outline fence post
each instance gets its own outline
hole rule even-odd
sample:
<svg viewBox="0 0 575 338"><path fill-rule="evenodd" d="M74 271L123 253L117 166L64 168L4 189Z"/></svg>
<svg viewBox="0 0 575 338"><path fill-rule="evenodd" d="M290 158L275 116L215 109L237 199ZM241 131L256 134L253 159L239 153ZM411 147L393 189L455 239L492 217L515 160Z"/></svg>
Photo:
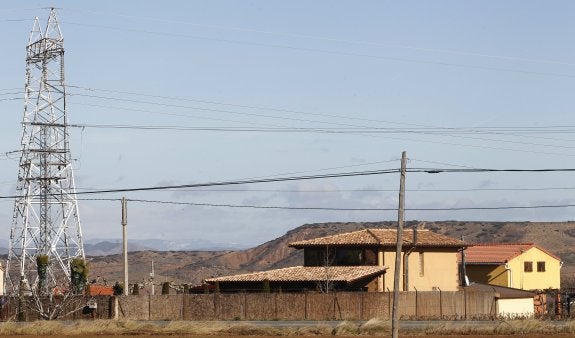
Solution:
<svg viewBox="0 0 575 338"><path fill-rule="evenodd" d="M464 297L464 317L466 321L467 319L467 292L465 288L463 289Z"/></svg>
<svg viewBox="0 0 575 338"><path fill-rule="evenodd" d="M183 293L181 296L181 301L180 316L180 320L184 320L184 309L185 305L184 305L185 303L184 298L186 294L187 293Z"/></svg>
<svg viewBox="0 0 575 338"><path fill-rule="evenodd" d="M439 301L440 305L439 303L440 311L440 319L443 319L443 315L442 300L442 291L438 286L439 294Z"/></svg>
<svg viewBox="0 0 575 338"><path fill-rule="evenodd" d="M304 314L305 320L308 320L308 302L307 291L304 290L304 311L305 309Z"/></svg>
<svg viewBox="0 0 575 338"><path fill-rule="evenodd" d="M243 318L241 319L246 320L247 318L247 296L245 291L243 293L243 297L242 312Z"/></svg>
<svg viewBox="0 0 575 338"><path fill-rule="evenodd" d="M219 320L221 320L220 314L218 312L217 302L216 299L217 294L215 291L213 294L212 292L213 302L213 307L214 319Z"/></svg>
<svg viewBox="0 0 575 338"><path fill-rule="evenodd" d="M119 298L118 296L114 296L114 320L118 320L119 318Z"/></svg>
<svg viewBox="0 0 575 338"><path fill-rule="evenodd" d="M362 317L364 316L363 311L364 313L363 307L364 309L364 292L361 293L360 304L359 319L361 320L365 319Z"/></svg>
<svg viewBox="0 0 575 338"><path fill-rule="evenodd" d="M276 292L274 292L274 316L273 320L278 320L278 293Z"/></svg>
<svg viewBox="0 0 575 338"><path fill-rule="evenodd" d="M418 290L414 287L416 286L412 287L415 289L415 316L417 320L418 317Z"/></svg>
<svg viewBox="0 0 575 338"><path fill-rule="evenodd" d="M388 319L391 319L391 292L388 287L387 290L388 288Z"/></svg>

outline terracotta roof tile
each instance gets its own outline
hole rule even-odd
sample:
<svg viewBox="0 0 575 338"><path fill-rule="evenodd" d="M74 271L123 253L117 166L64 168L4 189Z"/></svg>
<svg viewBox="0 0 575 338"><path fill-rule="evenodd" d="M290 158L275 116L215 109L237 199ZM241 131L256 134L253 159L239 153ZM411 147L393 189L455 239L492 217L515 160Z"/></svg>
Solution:
<svg viewBox="0 0 575 338"><path fill-rule="evenodd" d="M357 231L318 238L290 243L289 246L297 248L331 245L337 246L352 245L392 246L395 246L397 237L397 229L366 229ZM427 247L464 247L465 243L463 241L433 232L429 230L417 230L417 245ZM413 243L413 230L403 230L403 245L409 245Z"/></svg>
<svg viewBox="0 0 575 338"><path fill-rule="evenodd" d="M539 247L532 243L501 243L499 244L475 244L468 247L465 251L465 258L466 264L503 264L516 257L528 250L535 247L555 258L560 260L558 257Z"/></svg>
<svg viewBox="0 0 575 338"><path fill-rule="evenodd" d="M265 271L207 279L206 283L223 282L262 282L265 280L272 282L294 282L321 281L326 279L326 273L332 281L344 282L349 284L361 279L372 276L374 277L383 274L387 268L376 266L342 266L320 267L311 267L298 266L292 267Z"/></svg>

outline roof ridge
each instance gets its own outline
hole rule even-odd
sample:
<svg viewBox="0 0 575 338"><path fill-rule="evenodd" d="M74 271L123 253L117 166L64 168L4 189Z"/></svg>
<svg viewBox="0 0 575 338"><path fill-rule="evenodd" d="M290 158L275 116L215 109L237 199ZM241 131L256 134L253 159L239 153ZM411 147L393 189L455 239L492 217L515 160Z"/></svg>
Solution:
<svg viewBox="0 0 575 338"><path fill-rule="evenodd" d="M377 244L381 244L382 243L380 239L372 232L372 229L366 228L368 229L364 229L379 243Z"/></svg>
<svg viewBox="0 0 575 338"><path fill-rule="evenodd" d="M535 246L535 243L530 242L526 242L524 243L469 243L469 246L521 246L519 245L523 246L527 245L528 246Z"/></svg>
<svg viewBox="0 0 575 338"><path fill-rule="evenodd" d="M397 231L397 229L395 228L365 228L365 230L369 230L386 231ZM417 229L418 232L424 231L427 232L433 232L429 229Z"/></svg>

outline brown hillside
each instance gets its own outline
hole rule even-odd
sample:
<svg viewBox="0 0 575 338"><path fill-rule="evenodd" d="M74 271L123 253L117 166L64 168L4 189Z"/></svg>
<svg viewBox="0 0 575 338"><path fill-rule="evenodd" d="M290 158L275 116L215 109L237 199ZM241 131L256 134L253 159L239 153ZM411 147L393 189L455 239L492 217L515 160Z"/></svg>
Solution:
<svg viewBox="0 0 575 338"><path fill-rule="evenodd" d="M395 227L397 222L385 221L387 222L334 223L307 224L289 231L285 235L250 249L239 251L202 251L174 252L142 251L129 254L130 283L145 281L149 279L151 261L154 261L156 273L155 282L171 281L182 283L200 284L205 278L274 268L301 265L303 261L302 252L288 247L290 242L367 228L380 227ZM562 270L562 279L567 280L575 271L575 222L477 222L455 221L427 222L411 221L406 223L406 228L417 226L426 228L442 234L458 238L463 237L468 243L532 242L543 247L561 258L565 263ZM123 280L121 255L91 257L91 278L95 279L98 274L110 283Z"/></svg>

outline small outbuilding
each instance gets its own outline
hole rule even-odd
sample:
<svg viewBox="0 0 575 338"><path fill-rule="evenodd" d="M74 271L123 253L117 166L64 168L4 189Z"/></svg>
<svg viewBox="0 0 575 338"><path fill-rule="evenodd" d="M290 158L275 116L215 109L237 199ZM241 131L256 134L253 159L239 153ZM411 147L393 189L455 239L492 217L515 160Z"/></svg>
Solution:
<svg viewBox="0 0 575 338"><path fill-rule="evenodd" d="M536 295L535 293L523 290L499 286L477 283L473 283L465 288L467 291L494 292L496 296L495 295L496 316L502 318L530 318L534 316L535 312L534 298Z"/></svg>

